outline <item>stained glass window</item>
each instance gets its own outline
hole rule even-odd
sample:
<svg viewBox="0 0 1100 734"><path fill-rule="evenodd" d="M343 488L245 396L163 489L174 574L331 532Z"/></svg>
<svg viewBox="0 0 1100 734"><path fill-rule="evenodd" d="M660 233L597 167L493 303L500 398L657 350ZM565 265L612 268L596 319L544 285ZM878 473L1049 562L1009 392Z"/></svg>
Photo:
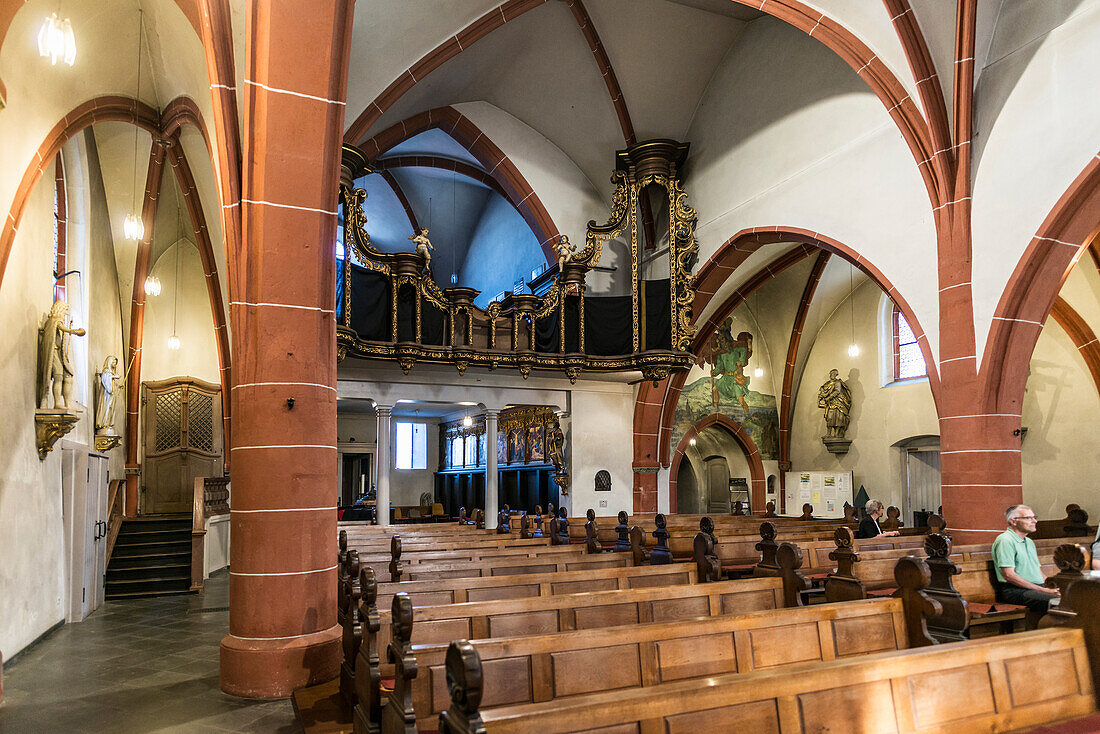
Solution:
<svg viewBox="0 0 1100 734"><path fill-rule="evenodd" d="M895 380L913 379L927 376L926 364L915 334L905 318L895 306L893 310L894 342L894 372Z"/></svg>

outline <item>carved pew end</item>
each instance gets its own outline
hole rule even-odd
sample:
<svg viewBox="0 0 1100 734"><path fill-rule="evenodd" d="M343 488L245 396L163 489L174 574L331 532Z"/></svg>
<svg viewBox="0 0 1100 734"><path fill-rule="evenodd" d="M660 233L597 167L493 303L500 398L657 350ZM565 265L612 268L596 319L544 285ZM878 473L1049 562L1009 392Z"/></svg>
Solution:
<svg viewBox="0 0 1100 734"><path fill-rule="evenodd" d="M457 640L450 643L447 651L445 664L447 684L451 699L450 706L439 716L439 734L483 734L486 730L478 710L483 696L483 673L480 658L473 646L466 640Z"/></svg>

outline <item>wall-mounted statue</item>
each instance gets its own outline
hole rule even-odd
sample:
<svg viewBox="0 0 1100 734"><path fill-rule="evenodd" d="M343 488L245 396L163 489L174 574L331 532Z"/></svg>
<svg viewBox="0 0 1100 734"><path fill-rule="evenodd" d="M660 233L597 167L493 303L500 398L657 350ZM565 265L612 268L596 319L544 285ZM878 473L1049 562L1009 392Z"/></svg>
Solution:
<svg viewBox="0 0 1100 734"><path fill-rule="evenodd" d="M117 399L124 375L119 371L119 358L109 355L105 360L101 372L96 375L95 388L96 410L95 426L97 435L117 435L114 426Z"/></svg>
<svg viewBox="0 0 1100 734"><path fill-rule="evenodd" d="M847 384L839 378L839 370L831 369L827 381L821 385L818 395L818 406L824 409L824 417L826 425L826 435L821 438L828 449L834 453L845 453L852 442L844 437L849 424L852 401L851 391Z"/></svg>
<svg viewBox="0 0 1100 734"><path fill-rule="evenodd" d="M407 238L415 243L414 253L424 258L424 270L430 270L431 252L434 248L427 236L430 230L425 227L421 227L416 234Z"/></svg>
<svg viewBox="0 0 1100 734"><path fill-rule="evenodd" d="M38 359L37 401L39 409L47 409L51 392L53 397L53 410L68 410L71 402L74 372L70 354L70 346L71 336L83 336L87 333L83 328L72 329L68 303L57 299L51 308L40 331Z"/></svg>
<svg viewBox="0 0 1100 734"><path fill-rule="evenodd" d="M569 476L564 454L564 433L561 427L559 419L555 418L546 435L547 456L555 470L553 477L562 494L568 494L568 489L570 485Z"/></svg>

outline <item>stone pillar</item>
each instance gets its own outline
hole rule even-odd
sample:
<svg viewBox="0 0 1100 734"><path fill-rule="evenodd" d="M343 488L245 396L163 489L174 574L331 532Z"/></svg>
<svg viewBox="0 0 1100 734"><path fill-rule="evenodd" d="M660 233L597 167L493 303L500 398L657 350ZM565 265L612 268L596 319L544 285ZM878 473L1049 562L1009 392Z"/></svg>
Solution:
<svg viewBox="0 0 1100 734"><path fill-rule="evenodd" d="M377 425L376 448L375 458L377 475L376 480L376 517L378 526L388 526L390 522L390 473L394 461L392 446L393 429L391 417L392 406L376 405Z"/></svg>
<svg viewBox="0 0 1100 734"><path fill-rule="evenodd" d="M265 698L289 696L294 690L336 678L341 660L341 632L336 620L337 541L335 258L337 192L353 3L349 0L321 0L307 5L248 1L244 67L242 144L241 239L228 254L233 347L233 468L229 633L221 642L220 688L233 695Z"/></svg>
<svg viewBox="0 0 1100 734"><path fill-rule="evenodd" d="M486 446L485 505L484 510L486 529L493 529L497 528L497 514L499 510L498 494L499 490L499 478L497 462L497 435L499 410L487 409L485 412Z"/></svg>

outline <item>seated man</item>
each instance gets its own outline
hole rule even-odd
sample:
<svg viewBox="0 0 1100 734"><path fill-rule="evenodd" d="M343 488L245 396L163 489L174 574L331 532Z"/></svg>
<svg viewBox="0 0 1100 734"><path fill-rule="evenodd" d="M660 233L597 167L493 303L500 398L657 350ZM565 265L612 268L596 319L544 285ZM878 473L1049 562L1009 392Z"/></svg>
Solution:
<svg viewBox="0 0 1100 734"><path fill-rule="evenodd" d="M1091 548L1092 561L1091 566L1092 570L1100 570L1100 529L1098 529L1097 535Z"/></svg>
<svg viewBox="0 0 1100 734"><path fill-rule="evenodd" d="M860 522L856 537L861 539L872 538L880 536L899 536L899 531L893 531L883 532L877 522L884 512L884 506L882 502L878 500L869 500L865 506L866 515Z"/></svg>
<svg viewBox="0 0 1100 734"><path fill-rule="evenodd" d="M1016 504L1006 511L1008 529L996 538L992 547L992 554L997 580L996 596L998 601L1025 606L1036 615L1045 614L1052 599L1060 594L1059 589L1043 587L1044 580L1034 542L1026 536L1037 529L1037 519L1030 507Z"/></svg>

